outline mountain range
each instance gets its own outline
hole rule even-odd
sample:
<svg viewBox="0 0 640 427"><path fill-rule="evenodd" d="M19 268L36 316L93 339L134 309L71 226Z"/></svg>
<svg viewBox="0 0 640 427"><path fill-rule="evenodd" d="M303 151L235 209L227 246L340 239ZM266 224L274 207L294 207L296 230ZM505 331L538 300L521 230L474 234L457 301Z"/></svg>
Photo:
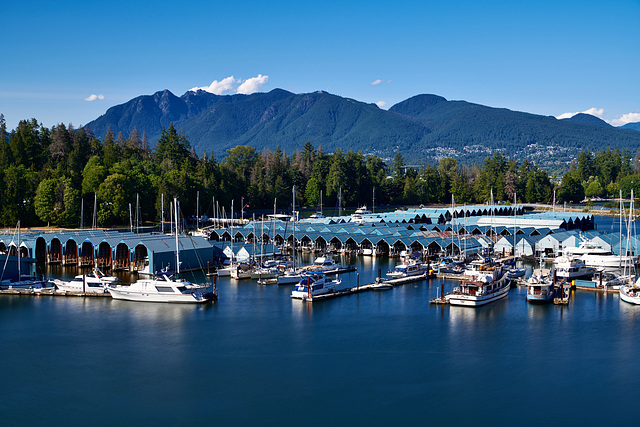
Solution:
<svg viewBox="0 0 640 427"><path fill-rule="evenodd" d="M327 152L355 150L389 159L399 151L410 165L434 161L444 157L454 157L465 163L476 162L497 151L514 158L561 166L571 161L582 148L597 152L607 147L631 150L634 154L640 146L640 132L631 126L627 129L616 128L595 117L584 114L561 120L551 117L485 106L464 101L450 101L438 95L417 95L384 110L374 105L320 91L311 93L295 94L279 88L269 92L246 95L216 95L203 91L189 91L179 97L167 90L134 98L126 103L109 108L106 113L87 125L97 137L103 138L109 126L113 132L127 137L134 127L154 145L163 128L172 124L185 134L197 153L207 152L223 158L227 150L238 145L252 145L259 151L266 147L274 151L277 147L288 153L298 150L308 141Z"/></svg>

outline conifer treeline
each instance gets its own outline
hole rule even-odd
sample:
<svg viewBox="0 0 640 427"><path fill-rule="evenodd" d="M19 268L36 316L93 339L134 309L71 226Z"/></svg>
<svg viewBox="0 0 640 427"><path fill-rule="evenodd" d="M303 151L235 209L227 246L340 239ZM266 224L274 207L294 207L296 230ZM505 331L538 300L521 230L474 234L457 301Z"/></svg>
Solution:
<svg viewBox="0 0 640 427"><path fill-rule="evenodd" d="M337 203L338 194L341 189L343 206L371 205L375 187L375 205L413 205L437 203L449 204L453 194L457 204L488 202L493 191L494 200L512 200L516 194L520 202L551 202L553 186L546 172L527 161L520 163L498 154L486 158L483 164L471 167L459 165L455 159L445 157L437 164L423 166L418 170L407 167L400 153L387 165L382 158L337 150L329 155L307 141L300 150L287 155L280 150L256 152L252 146L240 146L229 150L219 163L211 153L198 157L186 138L171 125L163 130L154 150L150 149L147 139L135 129L127 136L109 131L102 141L94 137L88 128L75 129L62 123L49 129L32 120L20 122L14 131L7 132L4 116L0 116L0 218L4 226L14 226L19 219L24 226L45 225L78 226L83 203L84 225L91 224L95 196L97 200L97 219L100 226L124 225L129 223L129 205L135 207L137 194L140 201L140 218L144 221L158 221L161 214L161 194L165 196L165 213L170 199L178 197L183 215L196 214L196 194L200 193L200 213L213 214L213 199L228 212L233 199L238 207L241 199L253 209L271 209L276 198L280 210L291 209L291 186L297 187L297 206L318 207L321 191L325 209L331 210ZM623 154L609 150L594 156L583 152L561 187L559 200L574 201L581 196L579 188L591 193L602 187L601 194L610 193L626 187L625 178L633 175L633 169Z"/></svg>

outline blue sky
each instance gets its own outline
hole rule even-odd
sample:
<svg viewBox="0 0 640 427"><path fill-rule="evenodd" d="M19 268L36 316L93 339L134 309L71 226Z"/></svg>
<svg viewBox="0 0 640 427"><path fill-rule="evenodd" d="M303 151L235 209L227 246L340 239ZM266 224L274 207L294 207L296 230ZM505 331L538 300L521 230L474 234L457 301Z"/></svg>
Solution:
<svg viewBox="0 0 640 427"><path fill-rule="evenodd" d="M110 108L137 96L168 89L178 96L195 87L208 87L215 81L228 83L226 93L264 91L281 88L298 93L320 90L386 107L421 93L434 93L452 99L546 115L589 111L614 124L640 119L640 0L582 1L388 1L170 2L113 1L105 2L23 0L2 5L0 85L0 112L4 115L10 130L22 119L35 118L48 127L59 123L86 124ZM212 91L225 89L219 84L213 84Z"/></svg>

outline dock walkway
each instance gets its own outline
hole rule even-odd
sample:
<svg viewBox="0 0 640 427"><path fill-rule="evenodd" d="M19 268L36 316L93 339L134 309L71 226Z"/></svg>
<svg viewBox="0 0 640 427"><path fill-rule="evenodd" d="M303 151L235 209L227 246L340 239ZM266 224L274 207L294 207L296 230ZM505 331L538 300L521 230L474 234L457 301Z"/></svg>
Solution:
<svg viewBox="0 0 640 427"><path fill-rule="evenodd" d="M321 295L303 298L305 299L302 300L310 303L339 297L349 295L351 295L374 290L376 285L380 283L389 284L395 287L414 282L427 280L436 276L426 273L421 275L405 277L401 278L384 280L363 285L359 285L343 289L333 292Z"/></svg>

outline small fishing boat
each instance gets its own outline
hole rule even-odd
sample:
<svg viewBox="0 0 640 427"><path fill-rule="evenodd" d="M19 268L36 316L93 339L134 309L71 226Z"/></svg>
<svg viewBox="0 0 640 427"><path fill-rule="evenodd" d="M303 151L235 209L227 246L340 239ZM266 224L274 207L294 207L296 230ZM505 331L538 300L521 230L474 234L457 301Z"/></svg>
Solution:
<svg viewBox="0 0 640 427"><path fill-rule="evenodd" d="M527 288L526 301L534 303L541 303L552 302L556 295L555 287L551 278L540 275L541 276L532 276L527 282Z"/></svg>
<svg viewBox="0 0 640 427"><path fill-rule="evenodd" d="M374 291L380 291L389 290L393 289L393 285L380 278L376 278L375 284L371 285L371 289Z"/></svg>

